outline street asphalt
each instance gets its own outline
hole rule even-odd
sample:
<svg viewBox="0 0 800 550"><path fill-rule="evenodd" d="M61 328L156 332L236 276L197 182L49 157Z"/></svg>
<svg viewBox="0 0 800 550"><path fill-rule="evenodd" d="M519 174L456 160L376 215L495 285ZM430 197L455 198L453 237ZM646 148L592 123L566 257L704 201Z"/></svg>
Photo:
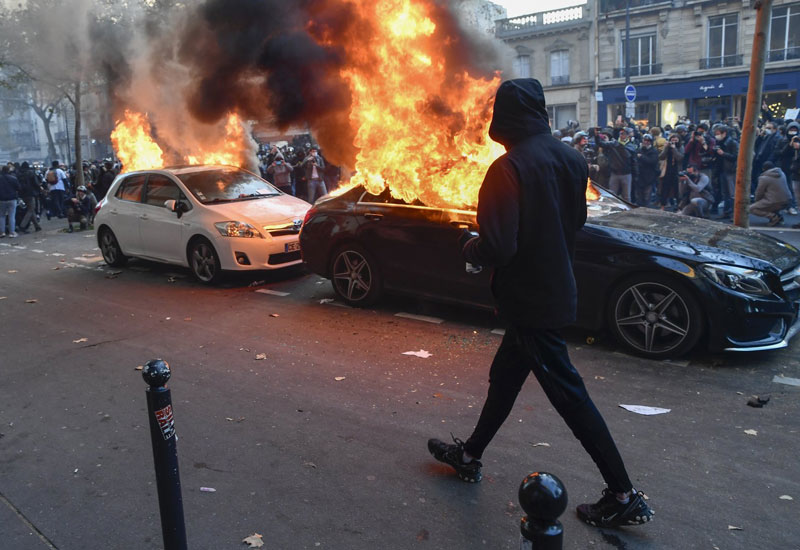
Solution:
<svg viewBox="0 0 800 550"><path fill-rule="evenodd" d="M800 388L786 383L800 378L800 338L785 350L750 354L711 354L701 349L674 361L651 361L628 355L605 335L572 330L567 334L571 355L615 437L637 488L644 491L656 513L653 523L632 528L600 529L579 523L573 507L599 498L603 483L595 467L531 378L521 393L512 414L484 455L483 483L463 483L427 454L427 438L467 437L478 416L487 388L488 367L501 338L491 313L390 296L375 309L350 309L336 302L329 283L302 270L236 275L217 288L195 283L187 269L134 260L120 270L104 266L92 231L65 234L55 219L40 233L0 240L0 312L3 330L0 363L0 550L155 549L163 547L143 381L138 366L157 356L169 361L187 534L191 549L240 549L246 537L261 534L265 549L519 549L519 484L528 473L541 470L557 475L566 485L570 504L562 517L566 549L800 549ZM671 409L667 414L644 416L622 409L620 403ZM800 231L779 228L770 233L800 245ZM771 398L762 409L746 406L752 395ZM403 353L422 350L432 354L426 358Z"/></svg>

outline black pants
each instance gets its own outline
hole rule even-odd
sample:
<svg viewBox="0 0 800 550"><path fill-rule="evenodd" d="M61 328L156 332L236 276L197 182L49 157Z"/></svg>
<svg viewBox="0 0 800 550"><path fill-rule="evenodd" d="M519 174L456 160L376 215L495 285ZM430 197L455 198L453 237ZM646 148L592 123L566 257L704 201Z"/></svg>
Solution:
<svg viewBox="0 0 800 550"><path fill-rule="evenodd" d="M510 413L516 398L529 373L533 372L554 408L562 417L598 467L609 489L618 493L631 491L632 485L613 439L602 417L589 396L580 375L570 361L565 343L559 332L554 330L511 327L506 333L491 366L488 395L475 430L463 447L472 457L479 458Z"/></svg>

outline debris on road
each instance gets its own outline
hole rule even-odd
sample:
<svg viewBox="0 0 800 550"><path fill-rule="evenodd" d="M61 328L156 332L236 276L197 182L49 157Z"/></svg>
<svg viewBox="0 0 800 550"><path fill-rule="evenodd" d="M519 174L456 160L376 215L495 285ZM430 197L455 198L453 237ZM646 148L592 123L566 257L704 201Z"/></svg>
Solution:
<svg viewBox="0 0 800 550"><path fill-rule="evenodd" d="M80 338L72 341L74 342L72 343L77 343L75 344L86 342L88 341L88 338L84 337Z"/></svg>
<svg viewBox="0 0 800 550"><path fill-rule="evenodd" d="M337 381L341 381L346 379L346 377L344 376L338 376L333 378L335 379L333 380Z"/></svg>
<svg viewBox="0 0 800 550"><path fill-rule="evenodd" d="M305 462L304 461L303 466L306 467L313 469L317 469L317 465L315 463L311 462Z"/></svg>
<svg viewBox="0 0 800 550"><path fill-rule="evenodd" d="M730 525L728 525L728 530L743 530L743 528L741 527Z"/></svg>
<svg viewBox="0 0 800 550"><path fill-rule="evenodd" d="M242 540L242 543L248 544L250 548L259 548L264 546L262 534L255 533L254 534Z"/></svg>
<svg viewBox="0 0 800 550"><path fill-rule="evenodd" d="M404 355L414 356L422 358L428 358L432 356L432 354L425 350L420 349L419 351L409 351L401 353Z"/></svg>
<svg viewBox="0 0 800 550"><path fill-rule="evenodd" d="M167 280L168 283L172 283L176 282L176 278L174 277L168 277Z"/></svg>
<svg viewBox="0 0 800 550"><path fill-rule="evenodd" d="M654 415L663 414L671 412L671 409L662 408L639 405L633 405L619 404L619 407L634 413L642 415Z"/></svg>
<svg viewBox="0 0 800 550"><path fill-rule="evenodd" d="M255 355L255 360L265 360L267 357L268 356L264 353L260 353Z"/></svg>
<svg viewBox="0 0 800 550"><path fill-rule="evenodd" d="M777 375L773 378L772 382L787 385L800 387L800 379L794 378L786 377L782 375L778 376Z"/></svg>
<svg viewBox="0 0 800 550"><path fill-rule="evenodd" d="M105 278L110 279L114 279L118 277L122 272L123 271L112 271L105 276Z"/></svg>
<svg viewBox="0 0 800 550"><path fill-rule="evenodd" d="M276 318L279 317L279 314L275 313L271 313L273 314L270 314L270 317Z"/></svg>
<svg viewBox="0 0 800 550"><path fill-rule="evenodd" d="M226 417L226 421L239 423L245 420L245 417L240 417L237 419L235 419L231 417Z"/></svg>
<svg viewBox="0 0 800 550"><path fill-rule="evenodd" d="M320 304L325 304L334 302L335 301L331 298L324 298L319 301Z"/></svg>
<svg viewBox="0 0 800 550"><path fill-rule="evenodd" d="M753 429L748 429L744 430L744 433L748 435L757 436L758 433L757 430Z"/></svg>
<svg viewBox="0 0 800 550"><path fill-rule="evenodd" d="M789 495L782 495L778 498L781 500L783 500L792 501L793 499L794 498Z"/></svg>
<svg viewBox="0 0 800 550"><path fill-rule="evenodd" d="M135 368L135 370L140 371L144 369L143 365L137 365Z"/></svg>
<svg viewBox="0 0 800 550"><path fill-rule="evenodd" d="M533 447L548 447L552 446L548 443L546 442L539 442L535 443L531 443L529 444Z"/></svg>
<svg viewBox="0 0 800 550"><path fill-rule="evenodd" d="M769 402L771 396L766 396L762 397L757 395L752 395L749 399L747 403L748 406L756 408L763 408L765 404Z"/></svg>
<svg viewBox="0 0 800 550"><path fill-rule="evenodd" d="M251 287L255 287L263 285L267 281L263 280L259 280L261 281L254 281L252 282L247 286Z"/></svg>
<svg viewBox="0 0 800 550"><path fill-rule="evenodd" d="M8 298L5 296L0 296L0 300L4 300Z"/></svg>
<svg viewBox="0 0 800 550"><path fill-rule="evenodd" d="M203 492L208 492L212 493L217 491L216 490L215 488L207 487L200 487L200 491Z"/></svg>
<svg viewBox="0 0 800 550"><path fill-rule="evenodd" d="M28 299L24 302L30 304L36 303L39 301L36 299Z"/></svg>

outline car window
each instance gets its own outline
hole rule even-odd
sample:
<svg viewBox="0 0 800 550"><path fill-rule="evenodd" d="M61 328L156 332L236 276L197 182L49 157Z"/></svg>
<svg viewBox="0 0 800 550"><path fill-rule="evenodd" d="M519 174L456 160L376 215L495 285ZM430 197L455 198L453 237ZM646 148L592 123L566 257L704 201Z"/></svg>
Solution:
<svg viewBox="0 0 800 550"><path fill-rule="evenodd" d="M416 199L410 203L398 198L392 196L389 188L386 188L378 195L367 192L362 196L359 202L365 203L388 204L419 206L426 206L418 199Z"/></svg>
<svg viewBox="0 0 800 550"><path fill-rule="evenodd" d="M116 197L122 200L136 202L141 202L145 180L145 175L134 175L126 178L120 186L116 194Z"/></svg>
<svg viewBox="0 0 800 550"><path fill-rule="evenodd" d="M145 204L155 206L164 207L165 201L170 200L180 201L181 193L177 185L166 176L158 174L153 174L148 177Z"/></svg>
<svg viewBox="0 0 800 550"><path fill-rule="evenodd" d="M201 203L206 204L258 199L279 196L284 194L269 183L257 176L247 171L231 167L227 168L180 173L176 175L187 188Z"/></svg>

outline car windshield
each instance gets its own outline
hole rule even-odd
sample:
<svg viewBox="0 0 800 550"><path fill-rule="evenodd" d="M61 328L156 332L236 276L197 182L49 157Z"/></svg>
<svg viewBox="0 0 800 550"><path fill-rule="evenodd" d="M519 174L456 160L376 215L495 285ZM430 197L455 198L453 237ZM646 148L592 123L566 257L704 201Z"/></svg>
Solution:
<svg viewBox="0 0 800 550"><path fill-rule="evenodd" d="M590 218L597 218L623 211L630 210L632 207L614 195L609 191L602 187L591 182L587 191L587 216Z"/></svg>
<svg viewBox="0 0 800 550"><path fill-rule="evenodd" d="M234 168L222 168L211 170L206 170L176 174L188 189L201 203L207 204L257 199L281 195L280 191L264 180L247 171Z"/></svg>

